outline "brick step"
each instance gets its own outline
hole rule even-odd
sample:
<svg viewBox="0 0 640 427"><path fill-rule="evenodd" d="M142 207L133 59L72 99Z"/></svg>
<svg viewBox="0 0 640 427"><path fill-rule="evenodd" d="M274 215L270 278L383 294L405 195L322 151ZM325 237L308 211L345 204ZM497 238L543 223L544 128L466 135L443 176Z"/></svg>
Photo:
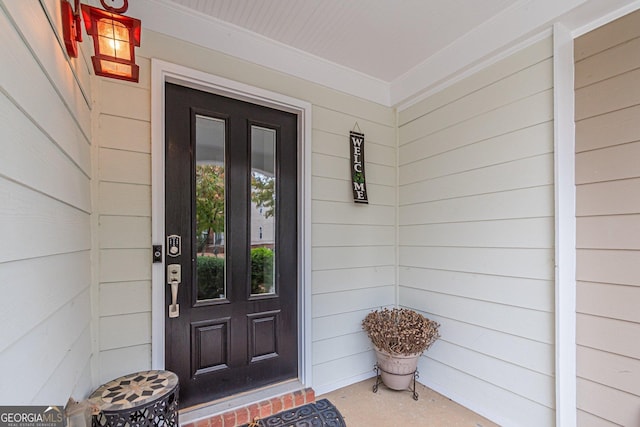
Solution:
<svg viewBox="0 0 640 427"><path fill-rule="evenodd" d="M309 403L315 402L315 391L311 388L308 388L288 393L266 400L233 410L218 414L183 425L182 427L235 427L244 425L252 421L265 418L283 411L299 407Z"/></svg>

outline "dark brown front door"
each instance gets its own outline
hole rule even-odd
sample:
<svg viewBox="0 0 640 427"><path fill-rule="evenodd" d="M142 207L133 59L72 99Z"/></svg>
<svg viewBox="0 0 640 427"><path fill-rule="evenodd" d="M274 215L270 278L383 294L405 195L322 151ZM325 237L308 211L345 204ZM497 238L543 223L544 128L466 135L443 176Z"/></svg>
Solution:
<svg viewBox="0 0 640 427"><path fill-rule="evenodd" d="M298 376L297 313L297 117L293 114L167 83L165 112L166 116L165 205L167 243L165 367L179 375L181 408L191 406ZM173 305L172 287L177 291L177 306Z"/></svg>

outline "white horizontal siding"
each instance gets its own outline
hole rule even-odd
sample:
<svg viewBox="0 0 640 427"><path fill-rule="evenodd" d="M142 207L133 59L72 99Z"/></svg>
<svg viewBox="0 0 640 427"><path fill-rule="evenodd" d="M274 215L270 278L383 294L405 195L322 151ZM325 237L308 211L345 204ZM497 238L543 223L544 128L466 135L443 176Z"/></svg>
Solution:
<svg viewBox="0 0 640 427"><path fill-rule="evenodd" d="M406 287L403 286L400 292L400 299L406 307L410 305L406 302L424 312L469 323L489 329L548 344L553 344L553 336L554 318L552 313L486 301L478 300ZM518 318L517 323L512 320Z"/></svg>
<svg viewBox="0 0 640 427"><path fill-rule="evenodd" d="M367 351L352 355L344 356L339 359L330 361L323 363L314 363L313 369L314 385L314 390L320 394L333 389L356 382L364 378L374 376L373 368L375 364L375 355L373 351Z"/></svg>
<svg viewBox="0 0 640 427"><path fill-rule="evenodd" d="M111 182L150 185L151 181L150 158L150 154L129 151L106 148L100 148L99 153L100 174L102 182Z"/></svg>
<svg viewBox="0 0 640 427"><path fill-rule="evenodd" d="M640 115L640 105L613 111L583 120L576 123L576 152L580 153L591 150L595 150L611 146L615 146L637 141L640 133L640 123L637 119Z"/></svg>
<svg viewBox="0 0 640 427"><path fill-rule="evenodd" d="M619 215L628 214L634 214L640 211L640 200L632 197L628 197L629 194L637 194L640 189L640 178L633 178L620 181L612 181L586 184L577 186L576 191L577 198L576 203L577 210L581 212L579 216L591 216L613 214Z"/></svg>
<svg viewBox="0 0 640 427"><path fill-rule="evenodd" d="M67 153L63 151L29 118L4 94L0 94L0 116L6 121L4 126L0 129L0 138L3 142L1 150L0 165L6 176L26 187L36 189L52 198L56 199L71 205L87 213L91 210L91 204L89 190L87 183L89 178L85 172L68 157ZM23 167L27 163L31 167ZM34 174L35 169L38 173Z"/></svg>
<svg viewBox="0 0 640 427"><path fill-rule="evenodd" d="M632 322L636 323L640 323L640 310L638 310L637 303L640 299L640 286L623 286L606 283L578 282L577 305L577 310L582 313L589 313L596 316L609 318ZM602 303L606 300L606 304Z"/></svg>
<svg viewBox="0 0 640 427"><path fill-rule="evenodd" d="M451 174L426 180L420 170L406 170L402 177L399 195L404 204L421 203L456 198L473 195L500 192L523 188L528 188L552 184L553 178L553 169L551 165L553 157L550 153L545 155L524 159L520 159L510 162L459 173ZM511 176L510 180L503 180L504 176Z"/></svg>
<svg viewBox="0 0 640 427"><path fill-rule="evenodd" d="M100 182L98 187L100 211L102 215L127 216L150 216L151 191L150 186L133 184L105 182Z"/></svg>
<svg viewBox="0 0 640 427"><path fill-rule="evenodd" d="M100 286L100 295L99 299L100 309L100 315L105 317L108 316L120 315L132 313L142 313L151 311L151 283L148 281L136 281L132 282L114 282L102 283Z"/></svg>
<svg viewBox="0 0 640 427"><path fill-rule="evenodd" d="M635 250L640 249L640 215L597 216L583 217L577 218L577 246L581 248L604 249Z"/></svg>
<svg viewBox="0 0 640 427"><path fill-rule="evenodd" d="M640 101L640 88L636 83L640 77L640 69L636 69L595 84L576 89L575 94L576 116L576 120L580 120L592 117L619 109L636 106Z"/></svg>
<svg viewBox="0 0 640 427"><path fill-rule="evenodd" d="M441 340L449 345L457 346L531 371L550 376L554 371L554 357L551 344L512 335L499 330L495 330L468 322L456 320L450 317L443 317L431 314L432 318L440 324ZM430 352L425 355L430 358Z"/></svg>
<svg viewBox="0 0 640 427"><path fill-rule="evenodd" d="M136 58L140 68L140 82L136 84L99 78L95 79L99 102L96 116L97 126L97 160L99 168L96 188L98 192L98 280L99 284L98 313L99 352L97 377L103 382L128 373L151 368L151 149L150 126L150 62L148 58ZM124 106L122 99L128 100Z"/></svg>
<svg viewBox="0 0 640 427"><path fill-rule="evenodd" d="M395 281L395 268L390 264L385 266L377 266L345 269L317 270L312 272L313 290L313 294L330 293L338 291L349 290L382 286L391 286Z"/></svg>
<svg viewBox="0 0 640 427"><path fill-rule="evenodd" d="M553 232L554 224L552 218L544 217L537 218L515 218L479 221L440 223L401 226L399 230L401 240L405 245L414 246L421 246L492 247L527 248L550 248L553 244Z"/></svg>
<svg viewBox="0 0 640 427"><path fill-rule="evenodd" d="M483 274L475 272L466 272L450 270L432 269L421 267L404 267L399 268L400 279L406 287L477 300L491 302L543 311L553 311L553 305L550 297L554 294L553 281L528 278L518 278L510 276L501 276L490 274Z"/></svg>
<svg viewBox="0 0 640 427"><path fill-rule="evenodd" d="M427 353L427 358L446 364L453 368L486 382L508 391L527 400L531 400L548 408L553 407L555 398L553 391L555 387L553 376L536 372L528 368L505 362L491 355L482 354L460 346L454 345L443 339L438 347Z"/></svg>
<svg viewBox="0 0 640 427"><path fill-rule="evenodd" d="M115 249L119 248L136 249L141 249L150 247L151 243L150 235L151 225L151 221L149 217L141 216L122 216L102 215L99 221L99 235L100 247L104 249Z"/></svg>
<svg viewBox="0 0 640 427"><path fill-rule="evenodd" d="M92 97L89 68L91 49L87 44L78 43L78 58L71 58L60 54L60 49L63 45L61 3L55 0L39 0L40 6L35 2L24 7L18 7L5 1L18 27L25 33L26 29L33 25L37 28L46 28L49 21L54 23L56 30L52 38L34 38L30 44L38 59L45 67L56 84L61 97L71 110L76 106L90 105ZM88 136L91 132L91 118L87 115L74 115L80 126ZM44 13L40 13L39 8L43 7ZM67 72L70 66L72 73Z"/></svg>
<svg viewBox="0 0 640 427"><path fill-rule="evenodd" d="M55 40L55 36L47 23L40 27L30 23L45 12L40 8L30 10L34 2L15 2L6 0L2 2L3 12L0 16L0 32L4 47L0 53L0 63L12 65L0 67L0 80L5 92L25 113L60 149L85 171L90 171L89 151L90 129L86 128L89 118L89 107L84 100L78 100L78 104L66 105L60 94L67 90L64 86L65 82L53 80L56 86L52 86L52 80L55 76L49 75L49 69L57 67L59 62L55 64L43 63L41 58L34 58L30 49L41 38ZM15 16L33 12L35 16L28 16L24 27L17 30L11 20ZM61 46L53 44L48 48L58 57L65 58ZM60 71L66 76L72 72L67 62L66 71ZM77 72L89 72L79 66ZM33 28L43 28L44 32L34 31ZM29 45L24 45L23 34ZM79 126L80 119L85 126ZM33 36L40 33L40 37Z"/></svg>
<svg viewBox="0 0 640 427"><path fill-rule="evenodd" d="M345 246L352 247L377 245L381 241L389 242L395 240L395 227L388 225L365 225L331 224L314 224L312 227L312 238L316 247L329 246Z"/></svg>
<svg viewBox="0 0 640 427"><path fill-rule="evenodd" d="M578 325L577 332L577 339L578 345L593 348L636 359L640 359L640 343L637 339L637 322L631 322L614 318L602 317L588 313L578 313L577 318Z"/></svg>
<svg viewBox="0 0 640 427"><path fill-rule="evenodd" d="M38 326L44 319L48 318L68 302L86 290L87 284L86 280L90 272L90 259L87 251L78 251L42 257L18 260L1 264L3 273L5 278L2 282L2 292L7 301L11 301L0 314L4 326L0 332L0 352L8 348L19 339L28 331ZM65 287L55 286L57 277L65 277ZM72 275L67 273L70 265L76 266ZM33 310L24 310L27 306L37 307Z"/></svg>
<svg viewBox="0 0 640 427"><path fill-rule="evenodd" d="M640 269L640 253L637 251L617 250L581 249L577 249L577 261L580 265L576 276L578 280L625 285L638 286L638 280Z"/></svg>
<svg viewBox="0 0 640 427"><path fill-rule="evenodd" d="M403 206L399 211L400 226L441 223L467 222L506 219L550 217L553 213L553 186L545 186L521 189L434 201Z"/></svg>
<svg viewBox="0 0 640 427"><path fill-rule="evenodd" d="M151 344L141 344L138 345L101 351L99 356L100 374L97 381L102 384L107 382L122 375L123 367L129 372L134 372L148 370L150 366L151 354Z"/></svg>
<svg viewBox="0 0 640 427"><path fill-rule="evenodd" d="M640 190L640 127L638 118L640 111L640 12L634 12L575 40L576 141L577 285L577 398L579 423L586 426L637 425L639 421L640 395L640 310L640 206L637 195Z"/></svg>
<svg viewBox="0 0 640 427"><path fill-rule="evenodd" d="M319 224L382 225L393 225L395 208L392 206L387 206L370 204L366 205L349 202L329 202L322 200L312 200L312 224Z"/></svg>
<svg viewBox="0 0 640 427"><path fill-rule="evenodd" d="M92 209L90 189L91 165L90 155L91 123L89 74L82 57L69 62L62 44L59 2L47 1L41 2L0 1L0 233L3 237L3 247L0 251L1 292L7 303L0 313L0 321L3 325L0 340L0 371L3 379L0 385L0 401L8 405L63 405L69 398L84 399L93 387L91 375L92 342L90 289L91 273L91 235L90 216Z"/></svg>
<svg viewBox="0 0 640 427"><path fill-rule="evenodd" d="M546 280L552 280L553 258L553 251L548 249L499 248L483 247L477 248L449 247L443 246L437 247L402 246L399 248L400 258L400 267L408 267L434 269L500 276Z"/></svg>
<svg viewBox="0 0 640 427"><path fill-rule="evenodd" d="M312 322L312 332L314 340L319 341L343 335L353 334L362 331L361 322L367 314L372 310L369 306L368 308L322 317L315 317Z"/></svg>
<svg viewBox="0 0 640 427"><path fill-rule="evenodd" d="M314 200L318 201L352 203L353 198L352 183L346 179L338 178L315 176L311 178L311 189L314 196ZM386 184L375 184L368 181L366 185L369 202L369 205L380 205L393 207L395 204L395 199L396 187Z"/></svg>
<svg viewBox="0 0 640 427"><path fill-rule="evenodd" d="M479 87L459 98L443 104L418 118L403 125L401 132L402 144L423 136L432 134L470 120L477 117L503 107L514 102L514 100L526 99L541 92L546 92L549 88L548 82L552 77L552 59L548 57L537 63L533 63L531 57L524 68L492 83L483 87Z"/></svg>
<svg viewBox="0 0 640 427"><path fill-rule="evenodd" d="M577 425L584 427L617 427L620 425L615 424L591 414L587 413L583 411L578 411L577 418Z"/></svg>
<svg viewBox="0 0 640 427"><path fill-rule="evenodd" d="M638 398L637 394L626 393L612 387L587 380L588 379L578 378L577 383L577 389L578 409L579 413L585 412L603 420L599 425L607 425L606 422L611 422L617 426L630 426L637 425L638 419Z"/></svg>
<svg viewBox="0 0 640 427"><path fill-rule="evenodd" d="M336 156L332 156L323 154L313 154L312 159L312 171L313 176L331 178L343 181L342 185L349 187L351 177L350 170L350 163L349 159ZM370 163L365 160L365 172L367 185L370 184L385 185L393 187L395 184L395 168L391 165L381 165ZM346 137L345 139L345 143L349 143ZM365 147L367 147L365 140Z"/></svg>
<svg viewBox="0 0 640 427"><path fill-rule="evenodd" d="M640 165L635 161L640 155L640 141L619 146L610 147L578 154L576 156L576 184L581 184L635 178L640 174Z"/></svg>
<svg viewBox="0 0 640 427"><path fill-rule="evenodd" d="M76 232L90 227L88 213L57 200L51 198L35 190L18 184L0 176L0 214L3 223L2 227L3 237L8 242L15 242L11 245L5 243L0 250L0 263L28 258L43 257L70 252L90 249L90 235Z"/></svg>
<svg viewBox="0 0 640 427"><path fill-rule="evenodd" d="M89 319L91 310L89 290L85 289L82 293L76 295L26 334L6 348L2 353L2 362L7 363L8 373L16 372L20 377L10 381L3 381L0 387L0 394L3 398L2 402L13 402L28 396L30 404L44 405L48 402L36 400L42 388L49 388L55 385L50 383L51 377L67 375L61 388L68 394L74 392L68 388L75 385L69 378L79 378L85 363L90 359L91 349L86 334L89 329L89 321L78 322L78 318ZM80 365L69 366L64 362L67 357L75 357L79 351L79 358L83 361ZM57 403L64 395L52 396L58 405L66 402ZM61 371L65 366L69 371ZM38 388L34 389L34 384L39 384Z"/></svg>
<svg viewBox="0 0 640 427"><path fill-rule="evenodd" d="M102 149L108 148L124 150L129 152L150 153L151 147L151 137L150 122L109 115L100 115L98 119L98 123L96 139Z"/></svg>
<svg viewBox="0 0 640 427"><path fill-rule="evenodd" d="M116 316L102 316L100 320L100 350L110 350L118 348L124 348L142 344L146 344L151 342L151 329L150 316L146 313L141 313L127 314Z"/></svg>
<svg viewBox="0 0 640 427"><path fill-rule="evenodd" d="M386 266L393 265L395 249L392 245L387 246L362 246L355 250L349 247L324 247L312 248L312 257L316 258L312 262L312 267L313 271L365 267Z"/></svg>
<svg viewBox="0 0 640 427"><path fill-rule="evenodd" d="M508 390L476 377L467 373L467 369L457 369L445 363L423 356L418 366L422 380L428 384L438 384L441 392L453 399L471 408L479 402L488 401L499 403L499 411L485 408L474 408L477 412L503 426L516 426L527 425L528 420L535 420L533 425L542 426L553 426L555 422L555 413L553 409L525 398Z"/></svg>
<svg viewBox="0 0 640 427"><path fill-rule="evenodd" d="M348 159L350 155L349 148L349 144L345 144L345 135L317 129L312 131L312 150L314 153L330 155L342 157ZM366 148L366 162L381 165L389 165L389 159L395 157L395 146L388 143L395 141L387 136L380 137L381 142L367 139L365 144ZM386 127L382 132L388 133ZM318 109L313 111L319 111Z"/></svg>
<svg viewBox="0 0 640 427"><path fill-rule="evenodd" d="M426 354L421 363L421 376L426 383L503 425L536 426L553 424L555 400L554 353L554 251L552 51L550 39L545 39L399 113L399 304L422 312L441 323L441 339Z"/></svg>
<svg viewBox="0 0 640 427"><path fill-rule="evenodd" d="M548 106L552 101L553 93L551 89L547 90L479 115L450 127L425 135L402 135L403 127L399 127L401 148L399 152L400 164L408 163L409 159L422 159L487 140L532 126L538 125L552 120L553 114L549 111Z"/></svg>
<svg viewBox="0 0 640 427"><path fill-rule="evenodd" d="M364 331L360 331L349 335L342 335L322 340L315 341L313 344L314 364L321 364L340 359L350 355L362 353L372 348L371 342Z"/></svg>
<svg viewBox="0 0 640 427"><path fill-rule="evenodd" d="M445 90L434 94L402 111L397 123L401 126L444 105L465 97L483 87L491 85L513 74L515 70L520 70L526 68L531 64L536 64L549 58L549 54L552 50L552 39L548 38L527 48L514 53L507 57L477 72L472 79L465 79Z"/></svg>
<svg viewBox="0 0 640 427"><path fill-rule="evenodd" d="M75 389L89 391L95 389L95 385L92 383L91 360L92 356L91 351L91 330L86 327L80 334L76 341L71 344L69 350L57 366L55 371L48 381L35 397L34 402L39 402L45 405L49 402L55 402L62 396L68 393L67 389L68 379L70 375L80 379ZM88 303L84 300L82 303Z"/></svg>
<svg viewBox="0 0 640 427"><path fill-rule="evenodd" d="M317 294L312 296L314 311L314 317L318 318L368 309L371 310L389 305L389 301L393 301L395 290L393 286L383 286L364 289L347 290L340 292L336 292L329 294Z"/></svg>
<svg viewBox="0 0 640 427"><path fill-rule="evenodd" d="M552 123L545 122L500 135L452 150L440 153L436 156L432 156L422 159L408 158L406 164L421 170L425 179L466 171L503 163L519 158L526 158L552 152L553 148L552 141L547 144L535 143L542 140L549 141L553 133Z"/></svg>
<svg viewBox="0 0 640 427"><path fill-rule="evenodd" d="M578 348L577 356L578 366L578 376L600 384L605 384L611 387L626 393L637 395L640 378L640 359L635 359L596 349L582 346Z"/></svg>

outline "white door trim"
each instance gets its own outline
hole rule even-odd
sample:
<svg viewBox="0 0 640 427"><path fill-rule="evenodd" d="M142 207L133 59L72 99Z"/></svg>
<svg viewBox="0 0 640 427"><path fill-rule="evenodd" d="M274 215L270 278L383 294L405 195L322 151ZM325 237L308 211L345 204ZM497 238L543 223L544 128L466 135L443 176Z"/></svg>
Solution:
<svg viewBox="0 0 640 427"><path fill-rule="evenodd" d="M298 354L299 360L298 364L299 380L305 386L312 387L311 350L311 160L311 104L301 100L161 60L151 59L151 103L152 177L152 241L154 245L161 245L165 251L164 211L165 207L164 171L165 163L164 153L165 103L165 82L170 82L293 113L298 114L298 168L299 190L298 217L299 221L298 234L299 273L298 282ZM151 349L152 369L164 369L165 365L165 296L164 272L165 266L164 262L152 264L152 336Z"/></svg>

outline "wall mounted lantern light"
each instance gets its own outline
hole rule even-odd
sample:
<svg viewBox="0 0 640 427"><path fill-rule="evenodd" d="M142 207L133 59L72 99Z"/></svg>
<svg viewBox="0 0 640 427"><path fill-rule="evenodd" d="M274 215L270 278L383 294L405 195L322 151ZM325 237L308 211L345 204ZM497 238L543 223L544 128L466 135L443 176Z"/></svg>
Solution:
<svg viewBox="0 0 640 427"><path fill-rule="evenodd" d="M78 57L78 51L77 42L82 42L81 19L79 12L73 13L79 9L80 0L75 0L75 9L73 9L70 3L66 0L61 0L62 25L63 31L63 37L68 55L71 57Z"/></svg>
<svg viewBox="0 0 640 427"><path fill-rule="evenodd" d="M96 75L136 82L139 80L139 67L135 62L135 47L140 46L141 26L141 20L122 15L128 8L128 0L124 0L121 8L109 7L104 0L100 1L105 10L100 9L83 4L81 6L83 18L87 32L93 39L95 55L91 58ZM67 0L61 0L62 4L63 28L63 35L69 56L77 57L77 50L76 41L82 41L78 7L81 0L75 0L75 12L71 12L71 6Z"/></svg>

